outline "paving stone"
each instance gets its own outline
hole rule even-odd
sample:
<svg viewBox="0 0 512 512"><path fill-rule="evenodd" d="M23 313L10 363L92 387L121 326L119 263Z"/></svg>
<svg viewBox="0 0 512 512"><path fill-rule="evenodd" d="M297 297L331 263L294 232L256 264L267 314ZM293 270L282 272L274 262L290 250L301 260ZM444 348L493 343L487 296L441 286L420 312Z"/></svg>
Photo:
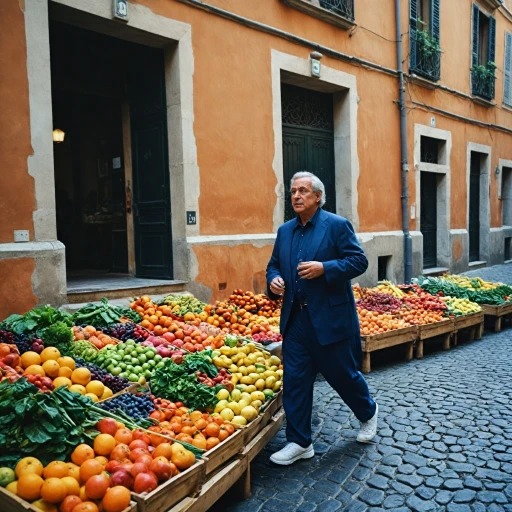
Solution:
<svg viewBox="0 0 512 512"><path fill-rule="evenodd" d="M396 468L389 466L380 465L375 470L377 474L381 474L387 477L391 478L395 475L396 471Z"/></svg>
<svg viewBox="0 0 512 512"><path fill-rule="evenodd" d="M372 487L383 490L387 489L389 486L389 480L383 476L381 475L377 475L375 474L370 477L366 482L366 484Z"/></svg>
<svg viewBox="0 0 512 512"><path fill-rule="evenodd" d="M430 477L426 479L425 484L426 486L439 489L442 485L444 481L442 478L438 477Z"/></svg>
<svg viewBox="0 0 512 512"><path fill-rule="evenodd" d="M436 510L437 507L435 503L431 501L425 501L418 497L413 495L414 496L409 496L406 500L406 505L411 509L416 512L426 512L432 510Z"/></svg>
<svg viewBox="0 0 512 512"><path fill-rule="evenodd" d="M416 467L428 466L427 465L428 461L425 457L412 453L408 453L404 455L403 460L404 462L412 465Z"/></svg>
<svg viewBox="0 0 512 512"><path fill-rule="evenodd" d="M349 502L343 510L343 512L363 512L367 510L367 505L357 500L351 500L353 501Z"/></svg>
<svg viewBox="0 0 512 512"><path fill-rule="evenodd" d="M438 473L439 472L434 469L429 467L422 467L418 469L417 469L416 473L419 475L426 477L436 476Z"/></svg>
<svg viewBox="0 0 512 512"><path fill-rule="evenodd" d="M381 463L385 465L390 466L396 467L400 465L402 461L402 458L398 455L387 455L389 456L385 456L382 460Z"/></svg>
<svg viewBox="0 0 512 512"><path fill-rule="evenodd" d="M413 465L409 464L402 464L397 467L397 471L400 473L407 474L413 474L416 470L416 469Z"/></svg>
<svg viewBox="0 0 512 512"><path fill-rule="evenodd" d="M415 489L415 494L419 496L421 498L425 500L431 500L436 494L436 490L433 489L424 485L421 485Z"/></svg>
<svg viewBox="0 0 512 512"><path fill-rule="evenodd" d="M314 489L321 491L325 493L329 496L334 498L341 489L339 485L335 483L328 480L321 480L314 484Z"/></svg>
<svg viewBox="0 0 512 512"><path fill-rule="evenodd" d="M279 491L286 492L297 492L304 486L301 482L297 480L293 480L285 478L281 478L275 483L274 488Z"/></svg>
<svg viewBox="0 0 512 512"><path fill-rule="evenodd" d="M278 493L273 497L279 500L294 503L295 505L299 505L302 502L303 498L301 494L297 493L288 493L280 492L282 493Z"/></svg>
<svg viewBox="0 0 512 512"><path fill-rule="evenodd" d="M390 485L395 490L400 494L403 495L408 495L412 493L413 492L413 488L400 482L394 481L392 481Z"/></svg>
<svg viewBox="0 0 512 512"><path fill-rule="evenodd" d="M342 503L336 500L328 500L319 504L316 509L316 512L334 512L341 509L340 508L344 505Z"/></svg>
<svg viewBox="0 0 512 512"><path fill-rule="evenodd" d="M455 490L459 490L464 488L463 481L459 479L448 479L444 481L443 486L445 489L455 491Z"/></svg>
<svg viewBox="0 0 512 512"><path fill-rule="evenodd" d="M441 490L437 492L435 497L435 501L441 505L445 505L449 503L452 499L454 494L452 491L445 490Z"/></svg>
<svg viewBox="0 0 512 512"><path fill-rule="evenodd" d="M482 482L478 480L471 476L469 476L464 479L464 487L471 489L477 490L481 490L483 487Z"/></svg>
<svg viewBox="0 0 512 512"><path fill-rule="evenodd" d="M449 504L447 507L447 511L450 512L471 512L471 509L469 505L461 504Z"/></svg>
<svg viewBox="0 0 512 512"><path fill-rule="evenodd" d="M385 493L381 490L377 489L369 488L365 489L359 494L358 499L370 505L380 505L384 501L385 497Z"/></svg>
<svg viewBox="0 0 512 512"><path fill-rule="evenodd" d="M367 468L361 467L357 467L352 473L352 478L361 481L365 480L371 473L371 471Z"/></svg>
<svg viewBox="0 0 512 512"><path fill-rule="evenodd" d="M415 487L419 486L423 482L423 478L417 475L406 475L400 474L402 475L397 475L397 480L410 486Z"/></svg>
<svg viewBox="0 0 512 512"><path fill-rule="evenodd" d="M394 494L387 497L382 504L385 509L390 509L398 507L400 507L404 504L405 500L406 499L402 496L398 494Z"/></svg>
<svg viewBox="0 0 512 512"><path fill-rule="evenodd" d="M509 502L506 496L503 492L493 491L484 490L477 493L477 497L478 501L485 503L499 503L503 504Z"/></svg>
<svg viewBox="0 0 512 512"><path fill-rule="evenodd" d="M295 503L290 502L286 502L272 498L265 502L263 509L266 512L275 512L277 509L281 512L292 512L296 511L297 507Z"/></svg>
<svg viewBox="0 0 512 512"><path fill-rule="evenodd" d="M469 503L475 498L476 492L476 491L469 489L462 489L464 490L460 490L456 491L452 501L455 503Z"/></svg>

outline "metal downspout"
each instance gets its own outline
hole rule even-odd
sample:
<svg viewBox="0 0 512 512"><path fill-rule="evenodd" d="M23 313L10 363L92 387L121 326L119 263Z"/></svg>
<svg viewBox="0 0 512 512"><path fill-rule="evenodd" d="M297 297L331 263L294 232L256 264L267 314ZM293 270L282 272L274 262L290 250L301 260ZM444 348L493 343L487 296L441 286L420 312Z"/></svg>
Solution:
<svg viewBox="0 0 512 512"><path fill-rule="evenodd" d="M407 285L411 282L412 274L412 239L409 231L408 218L409 201L408 190L408 174L407 137L407 130L405 96L405 87L402 60L402 46L401 17L400 0L395 0L396 31L397 51L397 67L399 79L399 100L398 104L400 111L400 129L401 151L401 196L402 218L402 228L404 235L404 281Z"/></svg>

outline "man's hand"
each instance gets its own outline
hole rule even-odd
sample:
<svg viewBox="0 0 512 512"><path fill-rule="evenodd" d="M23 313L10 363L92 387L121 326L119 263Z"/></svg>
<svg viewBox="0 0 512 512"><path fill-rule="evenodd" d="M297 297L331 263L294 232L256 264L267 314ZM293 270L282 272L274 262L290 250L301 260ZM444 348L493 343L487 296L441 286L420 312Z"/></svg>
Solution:
<svg viewBox="0 0 512 512"><path fill-rule="evenodd" d="M285 284L284 280L280 277L275 277L270 284L270 289L274 294L278 295L282 295L284 294Z"/></svg>
<svg viewBox="0 0 512 512"><path fill-rule="evenodd" d="M308 262L304 262L299 265L299 270L298 275L303 279L314 279L319 277L324 274L324 267L321 262L313 261Z"/></svg>

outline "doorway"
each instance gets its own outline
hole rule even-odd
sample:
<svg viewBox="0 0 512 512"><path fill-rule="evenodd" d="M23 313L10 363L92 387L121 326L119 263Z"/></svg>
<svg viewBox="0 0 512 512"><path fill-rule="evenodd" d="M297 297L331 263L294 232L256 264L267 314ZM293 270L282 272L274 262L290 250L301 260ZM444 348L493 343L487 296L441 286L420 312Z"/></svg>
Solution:
<svg viewBox="0 0 512 512"><path fill-rule="evenodd" d="M476 152L471 152L469 188L469 261L480 261L480 180L481 158L481 154Z"/></svg>
<svg viewBox="0 0 512 512"><path fill-rule="evenodd" d="M163 50L129 42L52 20L50 24L50 40L53 114L54 128L64 131L64 142L54 144L54 158L58 238L66 247L67 277L121 274L160 279L173 279L170 203L170 186Z"/></svg>
<svg viewBox="0 0 512 512"><path fill-rule="evenodd" d="M424 172L421 172L421 179L420 190L421 198L420 227L423 238L423 268L425 269L437 267L438 264L437 259L437 219L438 215L437 202L437 177L436 173Z"/></svg>
<svg viewBox="0 0 512 512"><path fill-rule="evenodd" d="M502 167L502 192L501 196L502 200L502 226L512 226L512 167Z"/></svg>
<svg viewBox="0 0 512 512"><path fill-rule="evenodd" d="M285 194L285 222L293 218L295 214L291 205L290 188L290 180L296 172L308 171L318 176L324 184L326 191L326 202L322 209L336 214L336 204L334 146L333 95L282 83L281 88L282 116L283 162L283 171Z"/></svg>

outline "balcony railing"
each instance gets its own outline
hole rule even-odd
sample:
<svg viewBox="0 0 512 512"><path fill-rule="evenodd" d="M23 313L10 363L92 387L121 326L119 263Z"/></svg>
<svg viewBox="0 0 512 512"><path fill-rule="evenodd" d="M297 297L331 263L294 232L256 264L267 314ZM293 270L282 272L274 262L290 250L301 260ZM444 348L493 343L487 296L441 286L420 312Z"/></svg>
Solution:
<svg viewBox="0 0 512 512"><path fill-rule="evenodd" d="M354 21L354 0L319 0L320 7L321 7L343 17L347 18L351 21Z"/></svg>
<svg viewBox="0 0 512 512"><path fill-rule="evenodd" d="M437 41L430 36L427 32L415 31L410 33L410 39L411 43L410 48L411 53L410 66L410 72L432 81L438 81L440 78L440 68L441 50Z"/></svg>
<svg viewBox="0 0 512 512"><path fill-rule="evenodd" d="M494 74L494 69L491 69L479 66L471 70L471 76L472 94L490 101L494 99L495 95L495 82L496 78Z"/></svg>

